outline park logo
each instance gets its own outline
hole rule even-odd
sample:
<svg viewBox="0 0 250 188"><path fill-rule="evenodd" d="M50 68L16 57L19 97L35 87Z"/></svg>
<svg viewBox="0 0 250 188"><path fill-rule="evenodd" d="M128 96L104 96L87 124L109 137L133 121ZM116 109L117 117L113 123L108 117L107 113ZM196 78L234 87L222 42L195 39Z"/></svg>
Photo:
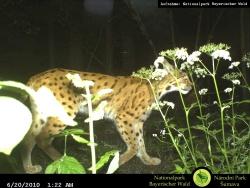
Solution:
<svg viewBox="0 0 250 188"><path fill-rule="evenodd" d="M200 187L204 187L208 186L211 181L211 174L210 170L204 167L200 167L200 168L195 169L193 173L193 180L194 184Z"/></svg>

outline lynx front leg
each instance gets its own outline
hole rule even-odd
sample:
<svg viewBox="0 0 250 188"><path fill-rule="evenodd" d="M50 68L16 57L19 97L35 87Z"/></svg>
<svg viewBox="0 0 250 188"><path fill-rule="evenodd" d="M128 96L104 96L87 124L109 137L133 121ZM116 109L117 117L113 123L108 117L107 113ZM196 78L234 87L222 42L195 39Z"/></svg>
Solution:
<svg viewBox="0 0 250 188"><path fill-rule="evenodd" d="M144 164L149 165L159 165L161 161L160 159L152 157L149 156L146 151L143 136L143 132L142 127L143 129L143 124L142 122L135 124L129 123L128 120L127 120L122 119L117 121L117 127L120 134L127 146L127 150L120 156L119 166L120 164L120 166L128 161L136 155L141 159Z"/></svg>
<svg viewBox="0 0 250 188"><path fill-rule="evenodd" d="M147 153L145 147L143 139L139 144L140 144L139 151L138 149L137 155L141 160L144 164L149 165L159 165L161 162L162 161L158 158L154 157L150 157Z"/></svg>
<svg viewBox="0 0 250 188"><path fill-rule="evenodd" d="M131 147L127 145L127 149L120 157L119 162L119 166L123 165L124 164L134 157L136 154L136 150L132 149Z"/></svg>
<svg viewBox="0 0 250 188"><path fill-rule="evenodd" d="M131 125L127 120L119 119L116 121L116 125L119 132L121 136L121 137L126 144L127 146L127 150L122 154L121 155L119 160L119 164L120 166L122 165L131 159L136 155L138 148L135 135L133 133L132 123Z"/></svg>
<svg viewBox="0 0 250 188"><path fill-rule="evenodd" d="M144 164L149 165L158 165L162 162L161 161L160 159L155 157L151 157L147 154L144 142L143 135L143 123L141 122L139 123L135 126L135 128L137 133L139 133L137 139L137 143L138 147L137 156L141 159Z"/></svg>

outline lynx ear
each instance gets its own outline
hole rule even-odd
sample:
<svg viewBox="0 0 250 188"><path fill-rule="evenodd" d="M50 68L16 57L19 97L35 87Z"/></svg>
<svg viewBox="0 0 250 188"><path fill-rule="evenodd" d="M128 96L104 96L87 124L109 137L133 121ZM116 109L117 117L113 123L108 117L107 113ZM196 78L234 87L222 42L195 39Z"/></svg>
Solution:
<svg viewBox="0 0 250 188"><path fill-rule="evenodd" d="M172 72L174 71L174 67L162 56L160 56L154 61L154 65L156 69L160 69L162 68L159 68L160 64L164 67L162 69L164 69L168 72Z"/></svg>
<svg viewBox="0 0 250 188"><path fill-rule="evenodd" d="M165 69L169 72L173 72L174 71L174 67L165 59L164 60L162 63L162 64L164 68Z"/></svg>

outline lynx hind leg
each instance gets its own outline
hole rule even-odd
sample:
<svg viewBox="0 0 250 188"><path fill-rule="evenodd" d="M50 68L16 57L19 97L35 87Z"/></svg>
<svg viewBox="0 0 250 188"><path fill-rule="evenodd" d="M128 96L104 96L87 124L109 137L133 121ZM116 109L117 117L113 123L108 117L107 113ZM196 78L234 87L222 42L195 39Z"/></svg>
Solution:
<svg viewBox="0 0 250 188"><path fill-rule="evenodd" d="M51 144L53 140L52 136L59 133L59 132L65 128L65 127L57 118L49 117L46 123L44 121L40 120L34 121L32 125L30 130L25 137L22 144L22 153L21 153L23 165L24 169L26 173L37 173L41 172L42 168L40 165L33 165L31 156L34 147L36 143L40 149L41 148L51 159L55 160L61 157L61 155Z"/></svg>
<svg viewBox="0 0 250 188"><path fill-rule="evenodd" d="M53 136L58 134L63 130L65 129L65 125L59 120L55 117L49 117L45 127L42 129L41 133L37 136L36 141L37 144L39 148L43 150L52 160L56 160L62 157L62 154L59 152L52 146Z"/></svg>
<svg viewBox="0 0 250 188"><path fill-rule="evenodd" d="M26 135L21 145L22 145L21 157L22 159L23 167L26 173L31 173L31 174L35 173L39 173L42 169L40 165L33 165L31 155L32 157L32 151L36 143L36 137L40 132L43 125L44 127L44 121L38 120L36 121L34 120L29 131Z"/></svg>

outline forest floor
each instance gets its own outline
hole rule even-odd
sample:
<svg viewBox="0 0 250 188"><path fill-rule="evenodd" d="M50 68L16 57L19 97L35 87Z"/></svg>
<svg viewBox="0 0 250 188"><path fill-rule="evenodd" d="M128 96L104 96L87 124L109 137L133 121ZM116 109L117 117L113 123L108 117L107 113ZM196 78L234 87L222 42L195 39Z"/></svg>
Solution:
<svg viewBox="0 0 250 188"><path fill-rule="evenodd" d="M115 173L120 174L151 174L170 173L170 169L174 168L173 164L173 160L177 157L175 152L173 155L173 147L172 149L168 147L169 143L160 143L157 139L151 135L157 133L159 134L161 129L163 129L163 124L157 123L155 122L159 121L159 114L153 112L148 120L144 123L144 139L147 151L149 155L153 157L157 157L161 159L161 164L157 166L150 166L143 164L139 158L135 156L129 161L120 167ZM106 121L99 121L95 122L94 128L95 134L95 141L98 145L96 149L97 160L99 160L102 155L107 152L115 149L120 151L122 154L126 149L126 145L122 140L113 122L104 120ZM67 155L73 156L80 161L87 170L91 165L91 160L90 149L87 145L83 145L76 143L70 136L67 141ZM0 154L0 173L24 173L21 161L20 154L20 147L17 147L13 152L11 156L9 157ZM33 164L39 164L43 167L43 171L52 161L37 147L35 147L32 153L32 158ZM64 137L59 137L54 140L53 144L60 152L64 152ZM108 166L108 164L98 171L98 173L106 173ZM83 136L88 139L87 135ZM88 126L84 126L86 127L86 132ZM87 173L91 173L88 170Z"/></svg>

